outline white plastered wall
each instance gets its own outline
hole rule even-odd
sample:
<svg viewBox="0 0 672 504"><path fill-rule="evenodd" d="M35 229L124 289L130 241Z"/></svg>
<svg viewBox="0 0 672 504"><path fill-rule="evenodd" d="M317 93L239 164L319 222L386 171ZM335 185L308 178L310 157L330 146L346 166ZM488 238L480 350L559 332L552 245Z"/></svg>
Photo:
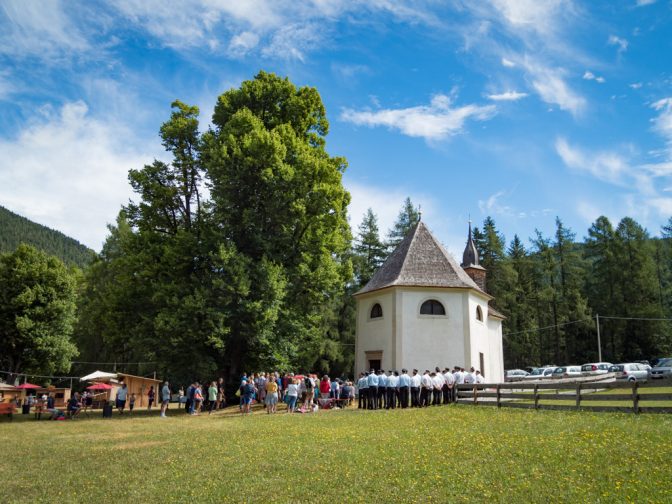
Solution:
<svg viewBox="0 0 672 504"><path fill-rule="evenodd" d="M382 351L382 367L386 369L391 367L394 313L394 294L392 289L387 289L357 297L357 306L355 376L369 367L366 358L366 352ZM377 303L381 304L383 316L379 318L370 319L371 308Z"/></svg>
<svg viewBox="0 0 672 504"><path fill-rule="evenodd" d="M401 299L402 312L399 336L401 343L401 349L397 367L411 369L416 368L421 372L428 369L433 371L436 366L441 368L453 366L464 361L465 350L465 328L462 314L464 298L468 291L457 289L406 288L398 288L398 295ZM435 299L444 305L446 316L420 315L421 304L430 299Z"/></svg>

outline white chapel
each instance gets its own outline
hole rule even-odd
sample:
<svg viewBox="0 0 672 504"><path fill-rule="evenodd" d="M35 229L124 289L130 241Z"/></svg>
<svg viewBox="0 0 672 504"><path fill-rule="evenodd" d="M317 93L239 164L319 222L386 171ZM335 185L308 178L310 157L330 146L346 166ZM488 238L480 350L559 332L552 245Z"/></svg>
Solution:
<svg viewBox="0 0 672 504"><path fill-rule="evenodd" d="M355 376L363 371L372 369L399 370L403 368L417 369L422 373L425 369L462 367L479 369L488 383L500 382L504 379L502 333L502 322L505 317L488 305L494 298L485 291L486 271L480 264L470 227L461 267L432 234L422 220L409 233L365 286L355 294L357 306Z"/></svg>

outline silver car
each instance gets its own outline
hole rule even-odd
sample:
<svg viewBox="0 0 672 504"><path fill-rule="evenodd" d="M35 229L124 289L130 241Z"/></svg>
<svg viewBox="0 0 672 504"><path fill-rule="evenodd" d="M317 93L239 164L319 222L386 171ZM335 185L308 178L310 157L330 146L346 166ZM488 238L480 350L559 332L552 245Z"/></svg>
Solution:
<svg viewBox="0 0 672 504"><path fill-rule="evenodd" d="M555 368L552 374L553 379L566 378L575 378L581 376L581 366L575 365L569 366L563 366Z"/></svg>
<svg viewBox="0 0 672 504"><path fill-rule="evenodd" d="M651 369L650 376L653 379L657 379L668 378L672 377L672 358L663 358Z"/></svg>
<svg viewBox="0 0 672 504"><path fill-rule="evenodd" d="M624 363L622 364L612 365L608 371L616 373L616 379L623 380L627 380L631 382L638 381L646 381L649 377L649 373L645 366L645 365L637 363Z"/></svg>
<svg viewBox="0 0 672 504"><path fill-rule="evenodd" d="M527 371L520 369L513 369L505 371L505 381L508 382L520 381L529 374Z"/></svg>
<svg viewBox="0 0 672 504"><path fill-rule="evenodd" d="M581 366L581 372L582 376L590 376L608 373L610 368L613 364L606 362L599 362L597 363L593 363L585 364Z"/></svg>
<svg viewBox="0 0 672 504"><path fill-rule="evenodd" d="M547 379L552 377L552 373L557 368L554 366L552 367L546 367L536 368L529 374L522 379L524 380L530 380Z"/></svg>

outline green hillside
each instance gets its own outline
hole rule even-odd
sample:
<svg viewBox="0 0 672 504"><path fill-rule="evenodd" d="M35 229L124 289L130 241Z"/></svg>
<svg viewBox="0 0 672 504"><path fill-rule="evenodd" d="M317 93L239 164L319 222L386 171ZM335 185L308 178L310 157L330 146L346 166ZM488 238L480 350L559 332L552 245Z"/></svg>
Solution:
<svg viewBox="0 0 672 504"><path fill-rule="evenodd" d="M39 224L35 223L0 206L0 253L13 252L20 243L26 243L57 257L69 265L75 265L81 267L88 265L95 253L84 245L60 232Z"/></svg>

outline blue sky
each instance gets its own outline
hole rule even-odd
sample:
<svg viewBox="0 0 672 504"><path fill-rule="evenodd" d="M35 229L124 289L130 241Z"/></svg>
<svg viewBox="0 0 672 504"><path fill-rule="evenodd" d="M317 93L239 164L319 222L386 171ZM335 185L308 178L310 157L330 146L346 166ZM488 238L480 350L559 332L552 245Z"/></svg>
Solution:
<svg viewBox="0 0 672 504"><path fill-rule="evenodd" d="M114 2L5 0L0 5L0 205L64 232L98 250L121 205L132 197L126 171L166 156L157 138L158 126L169 117L171 101L177 98L201 108L203 128L207 127L217 95L264 69L290 78L295 84L316 86L325 102L331 126L326 146L332 155L346 156L350 164L343 181L352 194L351 223L355 231L368 206L377 213L383 231L392 224L406 195L423 208L423 219L454 254L462 253L469 215L477 224L490 214L509 240L517 233L526 241L537 229L551 234L556 214L582 238L595 218L605 214L615 223L627 214L656 234L672 214L672 4L670 0L576 1L568 0L398 1L187 0L175 3L158 0L118 0Z"/></svg>

